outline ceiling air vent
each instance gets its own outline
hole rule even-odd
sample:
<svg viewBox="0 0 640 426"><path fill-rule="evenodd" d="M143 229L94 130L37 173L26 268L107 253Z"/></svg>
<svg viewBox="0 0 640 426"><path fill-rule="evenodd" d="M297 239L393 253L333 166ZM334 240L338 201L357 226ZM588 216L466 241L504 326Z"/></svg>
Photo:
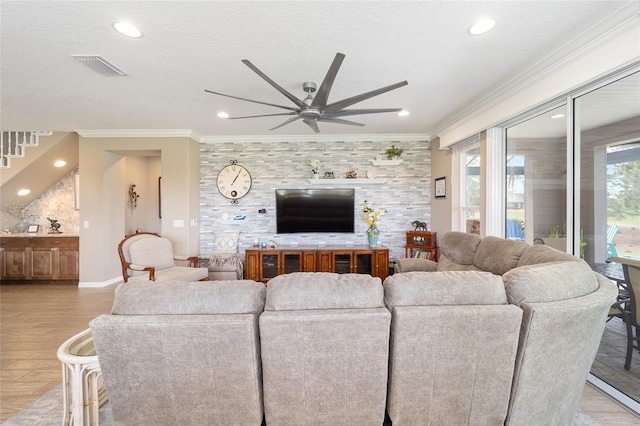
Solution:
<svg viewBox="0 0 640 426"><path fill-rule="evenodd" d="M102 57L97 55L72 55L76 60L84 64L93 70L101 74L108 76L126 76L127 74L123 71Z"/></svg>

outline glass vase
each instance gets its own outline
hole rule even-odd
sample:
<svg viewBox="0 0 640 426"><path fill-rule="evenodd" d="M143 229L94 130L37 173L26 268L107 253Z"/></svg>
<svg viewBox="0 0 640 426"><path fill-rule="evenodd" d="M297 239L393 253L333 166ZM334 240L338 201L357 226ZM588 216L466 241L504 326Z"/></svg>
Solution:
<svg viewBox="0 0 640 426"><path fill-rule="evenodd" d="M377 246L379 231L376 227L369 227L367 231L368 243L370 248L376 248Z"/></svg>
<svg viewBox="0 0 640 426"><path fill-rule="evenodd" d="M15 226L16 231L20 233L24 233L27 229L29 225L28 224L25 220L20 220Z"/></svg>

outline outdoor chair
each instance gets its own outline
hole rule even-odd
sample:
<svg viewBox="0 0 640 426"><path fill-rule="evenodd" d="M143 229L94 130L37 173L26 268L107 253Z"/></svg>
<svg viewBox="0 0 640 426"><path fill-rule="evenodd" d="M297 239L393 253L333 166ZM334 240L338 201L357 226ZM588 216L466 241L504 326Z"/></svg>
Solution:
<svg viewBox="0 0 640 426"><path fill-rule="evenodd" d="M609 258L614 257L618 257L617 249L615 244L614 239L618 231L618 227L617 224L612 224L607 231L607 250Z"/></svg>
<svg viewBox="0 0 640 426"><path fill-rule="evenodd" d="M631 365L633 350L640 350L638 331L638 327L640 323L640 313L637 308L637 298L640 293L640 259L636 259L621 257L612 257L606 260L608 261L622 264L626 286L626 290L611 307L609 317L619 317L625 322L627 333L627 348L624 369L629 370Z"/></svg>
<svg viewBox="0 0 640 426"><path fill-rule="evenodd" d="M205 281L209 280L207 268L198 268L198 256L174 256L171 241L154 233L142 232L129 235L118 244L118 252L121 262L123 279L126 284L129 280L156 281ZM175 261L182 261L190 266L178 266Z"/></svg>

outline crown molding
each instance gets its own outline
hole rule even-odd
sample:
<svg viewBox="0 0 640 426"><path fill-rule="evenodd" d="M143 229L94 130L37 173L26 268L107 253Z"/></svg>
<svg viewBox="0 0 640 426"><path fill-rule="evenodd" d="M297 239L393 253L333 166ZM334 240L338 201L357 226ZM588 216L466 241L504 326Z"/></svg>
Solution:
<svg viewBox="0 0 640 426"><path fill-rule="evenodd" d="M199 142L202 136L190 129L121 129L119 130L76 130L76 133L83 137L94 138L135 138L152 137L156 138L167 137L187 137L195 140Z"/></svg>
<svg viewBox="0 0 640 426"><path fill-rule="evenodd" d="M629 2L617 10L563 45L497 88L452 116L430 129L430 134L439 135L458 125L462 121L466 121L481 114L486 110L494 107L510 97L515 96L524 88L532 85L558 70L574 62L595 46L606 41L621 32L637 27L640 16L637 7L637 3ZM514 115L522 111L513 111Z"/></svg>
<svg viewBox="0 0 640 426"><path fill-rule="evenodd" d="M276 142L304 142L327 141L355 141L359 142L370 141L388 141L392 142L396 141L400 142L405 141L418 141L422 140L429 142L431 139L428 134L354 134L347 135L341 134L331 134L329 135L250 135L206 136L201 138L200 142L206 144L211 144L223 142L259 142L263 143Z"/></svg>
<svg viewBox="0 0 640 426"><path fill-rule="evenodd" d="M285 141L296 142L325 141L392 141L416 141L423 140L429 142L432 138L427 134L371 134L343 135L339 134L323 135L227 135L203 136L192 130L186 129L124 129L120 130L75 130L80 136L90 138L137 138L150 137L154 138L169 137L187 137L204 144L211 144L223 142L281 142Z"/></svg>

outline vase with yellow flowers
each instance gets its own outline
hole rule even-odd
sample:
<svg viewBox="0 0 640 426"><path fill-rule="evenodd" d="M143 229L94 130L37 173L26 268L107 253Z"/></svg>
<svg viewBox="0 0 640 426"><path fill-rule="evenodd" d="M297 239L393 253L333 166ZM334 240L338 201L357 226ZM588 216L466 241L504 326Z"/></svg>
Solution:
<svg viewBox="0 0 640 426"><path fill-rule="evenodd" d="M378 225L379 218L388 212L386 209L377 209L372 208L368 201L365 199L361 217L368 226L366 233L367 234L369 247L374 248L377 246L378 238L379 234Z"/></svg>

